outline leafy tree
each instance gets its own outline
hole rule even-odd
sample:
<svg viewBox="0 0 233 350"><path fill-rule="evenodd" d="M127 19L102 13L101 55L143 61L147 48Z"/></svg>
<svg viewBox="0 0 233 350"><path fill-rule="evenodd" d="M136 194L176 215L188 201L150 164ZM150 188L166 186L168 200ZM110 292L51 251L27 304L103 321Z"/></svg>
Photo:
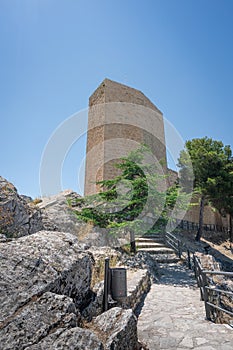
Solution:
<svg viewBox="0 0 233 350"><path fill-rule="evenodd" d="M218 179L218 183L214 183L213 185L213 189L214 197L211 201L214 206L218 209L221 214L225 216L229 215L229 236L231 244L233 241L233 160L230 148L229 151L229 159L224 170L220 179Z"/></svg>
<svg viewBox="0 0 233 350"><path fill-rule="evenodd" d="M121 174L113 179L99 182L104 191L94 196L89 196L85 198L86 205L82 210L76 212L78 217L86 221L91 221L96 225L102 227L109 228L115 233L119 229L126 228L135 232L147 232L148 225L144 219L150 217L155 223L148 228L153 228L157 225L164 225L169 219L169 213L176 203L177 198L180 194L180 189L177 184L167 190L166 179L166 175L159 174L158 165L154 164L152 154L146 146L142 146L137 150L132 152L126 157L122 158L121 161L114 165L121 170Z"/></svg>
<svg viewBox="0 0 233 350"><path fill-rule="evenodd" d="M194 176L194 193L198 193L200 197L199 227L195 240L199 241L202 236L203 228L203 222L204 206L207 201L212 201L214 204L218 198L220 204L221 193L221 189L225 189L225 196L232 195L232 188L227 186L227 180L231 174L232 159L230 146L224 146L222 142L214 140L211 138L203 137L205 138L198 138L187 141L185 145L185 150L181 151L178 165L180 168L181 179L184 176L188 177L192 165ZM187 155L189 154L191 161L191 165Z"/></svg>

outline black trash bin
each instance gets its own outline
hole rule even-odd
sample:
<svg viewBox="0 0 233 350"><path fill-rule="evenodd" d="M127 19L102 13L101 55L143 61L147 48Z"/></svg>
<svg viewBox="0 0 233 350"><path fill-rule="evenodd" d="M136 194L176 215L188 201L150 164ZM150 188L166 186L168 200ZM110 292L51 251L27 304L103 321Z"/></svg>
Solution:
<svg viewBox="0 0 233 350"><path fill-rule="evenodd" d="M121 301L123 298L127 297L127 276L126 271L128 271L124 268L112 268L111 271L111 290L112 298L117 301Z"/></svg>

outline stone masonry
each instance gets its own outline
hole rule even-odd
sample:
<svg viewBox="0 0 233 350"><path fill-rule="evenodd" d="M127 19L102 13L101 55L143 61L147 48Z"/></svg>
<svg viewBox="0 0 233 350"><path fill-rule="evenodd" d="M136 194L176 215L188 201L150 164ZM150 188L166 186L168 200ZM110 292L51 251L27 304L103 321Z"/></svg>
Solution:
<svg viewBox="0 0 233 350"><path fill-rule="evenodd" d="M85 184L84 194L89 195L97 193L101 191L101 187L95 182L108 179L112 179L120 173L114 166L122 157L128 156L129 152L140 147L140 145L145 144L150 148L154 156L152 161L156 166L157 173L168 175L167 180L159 187L162 189L172 185L176 182L178 176L177 172L167 168L166 149L163 116L161 112L141 91L113 81L106 78L94 92L89 99L88 131L87 136ZM204 224L214 224L220 226L228 226L228 217L225 218L218 212L209 206L205 206L204 213ZM197 202L197 205L191 207L186 213L184 218L182 212L180 218L192 222L198 223L199 219L199 206ZM176 214L178 219L180 214Z"/></svg>
<svg viewBox="0 0 233 350"><path fill-rule="evenodd" d="M85 190L85 195L96 193L100 189L94 182L114 178L118 173L117 169L113 165L120 157L127 156L130 151L138 148L142 144L149 146L153 153L154 157L154 162L158 164L158 170L161 173L166 173L167 169L165 139L164 130L163 115L155 105L140 91L113 81L105 79L91 96L89 100L88 132L87 139ZM163 166L159 165L159 161L163 161Z"/></svg>

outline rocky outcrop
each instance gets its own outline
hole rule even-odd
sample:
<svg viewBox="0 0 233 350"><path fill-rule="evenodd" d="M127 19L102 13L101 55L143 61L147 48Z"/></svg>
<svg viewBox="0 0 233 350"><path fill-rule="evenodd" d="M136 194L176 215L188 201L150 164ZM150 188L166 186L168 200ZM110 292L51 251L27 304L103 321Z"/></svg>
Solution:
<svg viewBox="0 0 233 350"><path fill-rule="evenodd" d="M16 188L4 178L0 177L0 234L4 234L6 238L16 238L35 233L41 230L64 232L70 233L76 236L80 242L84 243L90 247L94 245L99 247L106 246L121 246L120 238L116 238L107 230L82 221L76 216L75 211L81 206L76 201L82 197L71 190L66 190L56 195L33 200L30 197L18 194ZM1 242L4 238L0 237Z"/></svg>
<svg viewBox="0 0 233 350"><path fill-rule="evenodd" d="M117 240L105 229L95 227L91 224L86 223L77 218L75 211L79 206L76 202L76 200L82 198L78 194L70 190L66 190L53 196L41 198L41 199L37 206L41 211L42 215L42 220L44 229L49 230L55 230L61 232L66 232L71 233L77 237L78 237L79 242L85 243L87 246L91 247L92 245L100 247L103 246L117 246Z"/></svg>
<svg viewBox="0 0 233 350"><path fill-rule="evenodd" d="M57 330L56 332L51 334L35 345L25 348L27 350L52 350L56 349L65 350L104 350L104 347L102 343L94 333L87 329L85 329L78 327L73 328L68 330L62 329Z"/></svg>
<svg viewBox="0 0 233 350"><path fill-rule="evenodd" d="M136 317L133 313L131 309L126 310L116 307L109 310L97 317L93 322L91 326L95 332L103 342L106 350L116 349L119 350L133 350L137 349L138 340L137 337L137 322Z"/></svg>
<svg viewBox="0 0 233 350"><path fill-rule="evenodd" d="M82 251L78 243L77 238L70 234L56 232L42 231L26 237L22 237L14 241L7 243L1 243L1 257L0 261L1 281L1 286L0 301L1 305L0 314L0 322L4 322L15 314L19 308L31 301L33 297L41 295L47 291L59 294L63 294L72 298L78 307L85 305L89 299L93 259L90 253Z"/></svg>
<svg viewBox="0 0 233 350"><path fill-rule="evenodd" d="M64 191L59 193L59 194L48 197L42 197L36 206L42 211L42 219L43 225L46 230L56 230L62 232L66 232L74 234L78 234L80 229L80 224L75 216L74 212L69 208L68 202L68 198L76 197L80 199L80 196L69 190Z"/></svg>
<svg viewBox="0 0 233 350"><path fill-rule="evenodd" d="M72 299L63 295L59 295L49 292L45 292L41 297L33 299L16 313L13 317L3 323L0 330L1 348L5 350L18 349L23 349L29 346L37 343L43 338L47 337L51 330L59 328L69 328L77 326L80 322L80 318L78 314Z"/></svg>
<svg viewBox="0 0 233 350"><path fill-rule="evenodd" d="M31 234L36 232L42 229L43 227L40 210L33 205L31 206L29 202L28 197L20 196L17 191L15 187L9 182L0 176L0 233L4 234L8 237L17 237Z"/></svg>
<svg viewBox="0 0 233 350"><path fill-rule="evenodd" d="M136 255L132 256L125 254L121 257L121 264L125 265L127 268L135 270L147 270L149 273L151 278L155 281L157 280L155 276L158 276L158 265L156 261L149 253L145 252L137 252Z"/></svg>
<svg viewBox="0 0 233 350"><path fill-rule="evenodd" d="M85 245L81 245L73 234L49 231L41 231L31 235L7 242L0 243L1 258L0 263L1 278L0 289L0 343L3 350L13 349L17 350L72 349L86 349L95 350L112 349L119 350L124 349L133 350L137 349L137 339L136 318L129 306L134 305L133 300L139 300L138 289L136 294L132 292L130 286L129 303L123 307L127 308L115 307L102 314L103 292L103 281L99 282L103 276L104 258L108 255L111 259L111 266L119 263L121 257L120 253L110 248L93 248L87 251ZM146 287L140 283L140 288ZM140 275L135 271L135 276ZM145 270L141 274L145 276Z"/></svg>
<svg viewBox="0 0 233 350"><path fill-rule="evenodd" d="M134 350L138 349L137 330L137 321L135 316L131 310L123 310L120 308L114 308L107 311L95 319L92 323L88 325L88 329L84 329L79 327L75 327L67 330L61 328L46 337L36 344L25 348L27 350L51 350L58 349L81 350Z"/></svg>
<svg viewBox="0 0 233 350"><path fill-rule="evenodd" d="M133 311L143 295L150 285L150 274L146 271L141 269L139 274L135 269L144 267L153 269L151 263L146 263L146 257L134 259L122 259L124 255L120 249L116 250L109 247L119 245L119 241L109 234L108 230L101 230L78 220L75 214L76 199L80 197L72 191L64 191L56 196L34 200L28 197L19 195L15 187L0 176L0 269L1 273L0 290L0 348L20 350L84 349L95 350L117 349L134 350L138 348L137 335L137 322ZM110 305L111 309L103 313L103 292L104 266L106 257L110 257L110 266L115 267L123 263L135 272L128 273L133 283L129 284L129 294L125 302L115 302Z"/></svg>
<svg viewBox="0 0 233 350"><path fill-rule="evenodd" d="M221 269L221 264L218 262L216 260L212 255L209 255L201 253L195 253L195 254L198 258L200 262L203 269L206 270L214 271L215 270L220 271Z"/></svg>

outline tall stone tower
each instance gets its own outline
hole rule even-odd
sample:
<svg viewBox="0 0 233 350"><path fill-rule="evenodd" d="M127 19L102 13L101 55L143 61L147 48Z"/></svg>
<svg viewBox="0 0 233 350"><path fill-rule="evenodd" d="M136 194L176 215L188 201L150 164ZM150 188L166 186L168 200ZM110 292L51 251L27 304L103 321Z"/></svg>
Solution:
<svg viewBox="0 0 233 350"><path fill-rule="evenodd" d="M86 154L85 187L85 195L93 194L98 192L100 188L96 185L96 181L115 178L119 171L113 165L120 158L127 155L131 150L139 148L140 144L145 144L149 146L158 162L162 162L163 174L167 171L166 151L163 116L161 112L143 93L138 90L110 80L106 78L89 98L88 128Z"/></svg>

